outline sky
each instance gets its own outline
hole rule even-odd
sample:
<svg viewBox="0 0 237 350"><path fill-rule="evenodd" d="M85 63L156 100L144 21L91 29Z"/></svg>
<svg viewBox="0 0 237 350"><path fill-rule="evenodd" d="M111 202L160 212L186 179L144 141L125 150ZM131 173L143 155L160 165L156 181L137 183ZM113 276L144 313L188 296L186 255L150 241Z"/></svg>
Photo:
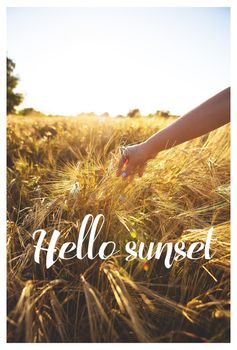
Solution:
<svg viewBox="0 0 237 350"><path fill-rule="evenodd" d="M7 54L16 64L15 72L21 78L17 90L25 95L24 103L19 108L32 107L47 114L76 115L82 112L93 112L97 114L108 112L113 116L123 114L134 108L139 108L143 115L160 110L168 110L172 113L180 115L184 114L224 88L230 85L230 10L226 8L158 8L121 8L59 8L36 8L7 8Z"/></svg>

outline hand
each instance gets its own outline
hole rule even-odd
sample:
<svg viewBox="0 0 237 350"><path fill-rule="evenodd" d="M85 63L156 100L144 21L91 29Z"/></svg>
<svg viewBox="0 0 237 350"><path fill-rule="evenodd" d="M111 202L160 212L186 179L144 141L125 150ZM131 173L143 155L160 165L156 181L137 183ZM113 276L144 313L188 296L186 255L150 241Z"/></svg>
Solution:
<svg viewBox="0 0 237 350"><path fill-rule="evenodd" d="M147 161L152 158L149 153L147 147L146 143L145 142L143 143L134 145L126 147L126 154L123 154L120 159L118 165L116 173L117 177L118 176L126 177L130 175L135 175L137 172L140 177L141 177L144 173Z"/></svg>

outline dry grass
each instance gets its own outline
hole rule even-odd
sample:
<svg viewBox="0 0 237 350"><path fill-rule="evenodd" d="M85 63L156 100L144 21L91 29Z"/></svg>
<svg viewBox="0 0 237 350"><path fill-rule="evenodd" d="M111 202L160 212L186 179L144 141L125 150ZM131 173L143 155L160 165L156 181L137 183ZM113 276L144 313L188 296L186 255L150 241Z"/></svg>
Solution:
<svg viewBox="0 0 237 350"><path fill-rule="evenodd" d="M152 118L122 119L113 120L109 118L19 117L10 116L8 122L8 237L7 241L8 259L8 342L229 342L229 257L230 253L229 236L229 127L225 126L206 136L164 152L149 164L144 177L128 181L114 176L119 145L142 141L152 133L170 123L171 119ZM210 261L202 260L193 261L187 260L177 261L169 271L160 260L126 262L123 255L119 255L105 261L77 260L59 261L47 271L44 263L38 265L33 261L34 250L31 237L34 229L45 228L49 232L56 227L62 234L59 241L76 241L81 222L87 212L96 215L103 212L106 220L101 239L114 241L122 248L129 239L146 242L176 240L180 237L186 242L190 242L205 239L206 232L212 225L217 239L212 247L216 254Z"/></svg>

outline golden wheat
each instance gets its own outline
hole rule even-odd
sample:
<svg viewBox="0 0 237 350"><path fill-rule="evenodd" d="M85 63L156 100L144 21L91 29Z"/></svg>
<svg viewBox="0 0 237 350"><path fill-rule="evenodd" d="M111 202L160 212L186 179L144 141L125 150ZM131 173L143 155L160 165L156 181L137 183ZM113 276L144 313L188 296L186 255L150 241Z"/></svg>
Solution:
<svg viewBox="0 0 237 350"><path fill-rule="evenodd" d="M173 118L143 118L49 117L26 117L8 116L8 236L7 242L8 262L8 342L211 342L229 342L229 292L229 259L230 255L229 234L229 126L223 127L205 136L161 153L148 165L145 175L141 178L127 179L117 178L115 174L119 146L142 141L154 132L171 122ZM216 239L212 247L215 256L210 261L176 261L168 271L160 261L145 261L139 260L126 262L122 253L105 261L88 259L67 261L59 261L47 271L43 262L39 265L34 262L32 234L35 229L42 228L51 233L55 227L61 231L60 241L76 241L79 227L84 216L89 213L95 215L102 213L106 218L102 240L113 240L121 248L130 239L140 242L176 240L180 236L185 243L205 239L206 231L213 225Z"/></svg>

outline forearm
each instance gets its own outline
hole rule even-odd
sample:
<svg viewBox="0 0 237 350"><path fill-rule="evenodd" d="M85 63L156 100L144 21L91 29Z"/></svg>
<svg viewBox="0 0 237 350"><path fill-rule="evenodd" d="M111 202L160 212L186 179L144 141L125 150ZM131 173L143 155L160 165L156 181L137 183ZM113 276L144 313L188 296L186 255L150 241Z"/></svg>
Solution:
<svg viewBox="0 0 237 350"><path fill-rule="evenodd" d="M146 146L149 153L149 158L153 158L160 151L171 148L186 141L196 138L224 125L230 121L230 88L227 88L188 113L178 119L167 127L158 132L145 141Z"/></svg>

